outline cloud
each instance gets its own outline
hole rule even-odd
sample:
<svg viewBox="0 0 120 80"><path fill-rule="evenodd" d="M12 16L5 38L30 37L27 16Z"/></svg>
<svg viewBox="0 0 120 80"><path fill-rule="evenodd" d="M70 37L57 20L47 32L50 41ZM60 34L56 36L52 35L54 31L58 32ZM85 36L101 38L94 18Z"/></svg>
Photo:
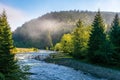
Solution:
<svg viewBox="0 0 120 80"><path fill-rule="evenodd" d="M7 14L8 20L9 23L12 30L13 31L19 26L21 26L24 22L29 20L29 17L25 14L26 13L20 10L7 5L0 3L0 13L5 9Z"/></svg>
<svg viewBox="0 0 120 80"><path fill-rule="evenodd" d="M95 7L98 8L100 8L100 10L105 11L118 12L120 12L120 7L119 9L120 4L120 0L98 0L98 1Z"/></svg>

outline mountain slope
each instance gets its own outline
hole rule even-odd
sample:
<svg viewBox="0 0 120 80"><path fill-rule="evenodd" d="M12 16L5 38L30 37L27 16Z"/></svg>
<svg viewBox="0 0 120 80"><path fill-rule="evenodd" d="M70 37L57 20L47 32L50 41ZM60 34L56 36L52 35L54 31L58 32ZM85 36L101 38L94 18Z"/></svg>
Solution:
<svg viewBox="0 0 120 80"><path fill-rule="evenodd" d="M63 34L71 32L75 26L75 23L79 20L77 19L81 19L84 23L84 25L91 25L92 22L96 13L97 12L81 11L61 11L59 12L54 12L48 13L42 16L27 22L22 25L23 26L18 28L14 31L13 35L14 43L16 47L31 47L44 48L52 46L58 42L59 42ZM115 14L116 13L110 12L102 12L102 15L106 24L110 25L112 21Z"/></svg>

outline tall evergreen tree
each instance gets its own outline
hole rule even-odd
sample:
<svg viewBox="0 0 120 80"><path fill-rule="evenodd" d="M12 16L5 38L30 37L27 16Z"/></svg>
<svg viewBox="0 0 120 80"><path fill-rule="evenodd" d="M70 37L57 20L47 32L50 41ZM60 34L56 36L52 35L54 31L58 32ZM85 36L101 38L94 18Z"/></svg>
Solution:
<svg viewBox="0 0 120 80"><path fill-rule="evenodd" d="M111 28L110 35L110 39L114 47L115 54L113 56L117 63L118 62L120 66L120 20L118 14L116 14L111 26L113 26Z"/></svg>
<svg viewBox="0 0 120 80"><path fill-rule="evenodd" d="M22 75L18 72L21 72L18 65L17 64L15 59L14 61L14 54L11 54L11 50L13 47L12 33L10 29L10 27L7 21L7 17L5 11L3 11L2 15L0 17L0 73L1 73L5 76L5 80L21 80L24 78L20 77Z"/></svg>
<svg viewBox="0 0 120 80"><path fill-rule="evenodd" d="M83 21L79 20L76 25L78 27L74 30L73 34L73 38L74 50L73 55L76 57L80 58L84 58L86 54L87 49L86 51L87 48L87 45L89 37L89 31L85 31L87 30L87 27L83 26L82 22Z"/></svg>
<svg viewBox="0 0 120 80"><path fill-rule="evenodd" d="M101 47L101 45L102 47L105 41L106 43L106 41L105 26L103 22L103 19L102 19L100 11L98 11L94 19L92 26L92 31L91 29L89 44L88 43L89 46L88 51L88 55L89 59L93 62L103 62L100 60L104 59L102 57L102 55L105 55L103 54L99 51Z"/></svg>

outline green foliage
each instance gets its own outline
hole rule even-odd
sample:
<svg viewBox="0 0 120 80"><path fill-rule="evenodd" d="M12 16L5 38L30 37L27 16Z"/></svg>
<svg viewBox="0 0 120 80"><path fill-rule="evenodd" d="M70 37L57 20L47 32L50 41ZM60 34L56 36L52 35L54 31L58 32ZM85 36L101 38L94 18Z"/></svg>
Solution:
<svg viewBox="0 0 120 80"><path fill-rule="evenodd" d="M59 44L58 42L55 47L55 50L63 51L64 53L68 53L78 58L84 58L86 56L88 45L86 44L88 44L90 29L90 27L87 27L83 26L82 22L79 20L76 25L77 26L71 34L64 34Z"/></svg>
<svg viewBox="0 0 120 80"><path fill-rule="evenodd" d="M116 14L112 24L112 27L110 33L110 37L111 41L116 47L119 46L119 45L120 41L119 43L120 37L118 37L120 34L120 21L118 15L119 14Z"/></svg>
<svg viewBox="0 0 120 80"><path fill-rule="evenodd" d="M56 44L55 49L55 50L59 50L64 52L65 53L70 53L70 55L73 51L73 44L72 35L70 34L64 34L62 38L60 43Z"/></svg>
<svg viewBox="0 0 120 80"><path fill-rule="evenodd" d="M105 64L104 63L108 65L112 64L113 58L112 59L113 52L114 54L113 48L111 44L107 39L106 41L104 41L102 45L101 44L99 48L96 52L95 50L94 59L96 61L91 61L93 62L101 64Z"/></svg>
<svg viewBox="0 0 120 80"><path fill-rule="evenodd" d="M119 38L120 32L120 24L118 15L116 15L114 20L112 24L112 29L111 27L110 35L107 34L107 28L104 23L102 18L101 15L100 11L98 11L95 17L93 22L92 27L87 27L83 25L81 20L79 20L76 24L77 27L74 30L71 34L65 34L62 38L60 42L56 44L55 49L55 50L59 50L64 52L65 53L72 53L72 57L73 56L80 59L84 59L94 63L101 64L111 65L115 65L119 66L120 64L120 36Z"/></svg>
<svg viewBox="0 0 120 80"><path fill-rule="evenodd" d="M61 40L62 48L65 53L72 53L73 51L72 52L73 48L73 44L72 35L70 34L64 34Z"/></svg>
<svg viewBox="0 0 120 80"><path fill-rule="evenodd" d="M0 80L5 80L5 76L1 73L0 74Z"/></svg>
<svg viewBox="0 0 120 80"><path fill-rule="evenodd" d="M90 30L89 32L88 27L83 26L82 22L80 21L82 20L79 20L76 25L78 27L74 29L76 30L73 31L73 40L74 44L73 42L74 47L73 56L77 57L78 58L84 58L86 55L88 46L89 34Z"/></svg>
<svg viewBox="0 0 120 80"><path fill-rule="evenodd" d="M112 24L112 29L111 27L110 35L107 34L108 32L107 28L108 29L107 25L105 25L101 16L101 15L100 11L98 11L95 17L93 22L92 27L86 27L82 24L81 20L78 21L76 25L77 26L74 30L70 35L72 36L69 40L68 35L65 34L62 38L60 42L56 44L55 49L58 50L63 51L65 53L71 53L72 51L72 56L73 56L80 59L88 60L88 62L96 63L98 64L105 65L109 65L120 66L120 36L119 38L120 32L120 23L118 15L116 15ZM71 50L72 49L74 50Z"/></svg>
<svg viewBox="0 0 120 80"><path fill-rule="evenodd" d="M32 47L33 51L38 51L38 49L37 48L33 48Z"/></svg>
<svg viewBox="0 0 120 80"><path fill-rule="evenodd" d="M103 20L101 16L100 12L99 10L95 17L92 25L92 28L90 36L89 44L88 53L88 57L91 62L99 63L103 63L105 59L104 58L106 57L108 52L106 50L106 46L109 45L105 42L107 42L106 37L105 30L105 26L103 22Z"/></svg>
<svg viewBox="0 0 120 80"><path fill-rule="evenodd" d="M6 14L4 10L0 17L0 73L2 73L4 75L5 79L6 80L21 80L25 79L21 76L22 74L22 73L18 65L17 66L17 62L18 61L14 60L14 54L11 54L11 49L13 49L13 46L12 33L10 29L9 24L8 25Z"/></svg>
<svg viewBox="0 0 120 80"><path fill-rule="evenodd" d="M110 33L110 38L111 42L114 47L114 49L115 53L113 54L114 62L115 62L120 65L120 20L118 14L116 14L114 19L112 25Z"/></svg>
<svg viewBox="0 0 120 80"><path fill-rule="evenodd" d="M48 46L47 48L46 46L46 50L49 50Z"/></svg>
<svg viewBox="0 0 120 80"><path fill-rule="evenodd" d="M58 51L62 51L62 44L61 43L57 43L55 46L55 50Z"/></svg>

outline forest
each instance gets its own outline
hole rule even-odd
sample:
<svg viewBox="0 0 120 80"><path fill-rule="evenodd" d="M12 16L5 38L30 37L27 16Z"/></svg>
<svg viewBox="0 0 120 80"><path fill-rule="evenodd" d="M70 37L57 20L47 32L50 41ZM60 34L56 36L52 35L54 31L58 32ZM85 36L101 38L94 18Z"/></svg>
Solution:
<svg viewBox="0 0 120 80"><path fill-rule="evenodd" d="M60 41L60 42L55 45L55 50L60 51L64 52L62 53L67 53L72 56L79 59L85 59L89 62L100 64L111 65L118 66L119 68L120 64L120 56L119 52L120 48L120 36L119 38L120 32L120 20L118 14L116 14L114 18L112 24L111 22L111 27L109 31L107 31L107 28L105 24L101 15L100 11L98 11L95 16L94 20L91 25L92 26L85 26L81 20L79 19L80 20L76 23L76 27L71 33L65 34L64 34Z"/></svg>
<svg viewBox="0 0 120 80"><path fill-rule="evenodd" d="M92 22L96 13L97 12L87 11L71 10L70 11L66 11L52 12L42 15L42 16L35 19L33 19L25 23L20 27L17 28L13 33L14 45L17 47L26 47L24 48L33 47L40 48L44 49L49 48L53 46L60 41L61 37L65 34L67 33L71 33L72 31L76 26L76 23L80 18L83 23L83 25L87 26L91 25ZM102 16L105 23L105 26L107 26L107 31L109 31L111 23L114 17L115 13L113 12L101 12L101 16Z"/></svg>

